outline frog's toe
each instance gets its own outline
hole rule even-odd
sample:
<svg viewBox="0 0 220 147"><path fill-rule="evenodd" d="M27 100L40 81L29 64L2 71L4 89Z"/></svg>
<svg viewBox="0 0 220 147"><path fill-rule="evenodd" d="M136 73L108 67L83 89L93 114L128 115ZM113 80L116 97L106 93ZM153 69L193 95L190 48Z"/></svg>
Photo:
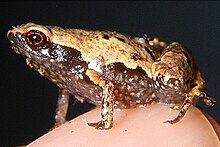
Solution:
<svg viewBox="0 0 220 147"><path fill-rule="evenodd" d="M206 104L206 105L210 106L214 106L214 105L216 101L213 97L206 96L208 95L204 92L201 92L200 97L203 97L203 99Z"/></svg>
<svg viewBox="0 0 220 147"><path fill-rule="evenodd" d="M107 126L106 125L104 121L98 121L100 122L91 123L87 123L88 126L95 127L95 129L102 130L104 130L111 129L113 125L112 124Z"/></svg>
<svg viewBox="0 0 220 147"><path fill-rule="evenodd" d="M183 118L179 116L176 117L176 118L164 121L164 123L174 124L178 122Z"/></svg>
<svg viewBox="0 0 220 147"><path fill-rule="evenodd" d="M181 106L176 106L178 105L174 106L171 106L170 109L177 111L181 110Z"/></svg>

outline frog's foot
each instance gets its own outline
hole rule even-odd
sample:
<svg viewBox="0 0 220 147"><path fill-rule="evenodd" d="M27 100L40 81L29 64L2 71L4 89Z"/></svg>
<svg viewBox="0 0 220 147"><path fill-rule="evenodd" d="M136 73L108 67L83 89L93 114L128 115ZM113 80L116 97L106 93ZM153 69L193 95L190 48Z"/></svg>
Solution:
<svg viewBox="0 0 220 147"><path fill-rule="evenodd" d="M168 120L163 123L168 123L173 124L178 122L183 118L186 113L186 112L192 104L192 101L190 99L186 98L182 106L180 107L182 108L177 108L181 110L180 111L177 117L171 120ZM174 105L174 109L177 109L175 107Z"/></svg>
<svg viewBox="0 0 220 147"><path fill-rule="evenodd" d="M168 123L173 124L178 122L183 118L186 113L186 112L193 103L193 102L196 96L197 97L203 98L203 99L206 104L206 105L213 106L215 102L215 99L211 97L207 96L205 92L198 92L197 95L192 96L188 95L184 101L185 102L181 105L183 106L174 106L170 107L171 109L176 111L178 110L180 111L177 117L171 120L168 120L163 123Z"/></svg>
<svg viewBox="0 0 220 147"><path fill-rule="evenodd" d="M68 121L65 120L61 122L56 122L52 128L50 128L48 132L49 132L55 129L56 128L57 128Z"/></svg>
<svg viewBox="0 0 220 147"><path fill-rule="evenodd" d="M110 123L110 124L107 122L103 121L99 121L99 122L92 123L88 123L86 124L92 127L94 127L99 130L104 130L111 129L113 125L113 123Z"/></svg>
<svg viewBox="0 0 220 147"><path fill-rule="evenodd" d="M63 122L56 122L54 126L52 127L55 128L56 128L62 125L68 121L64 120Z"/></svg>
<svg viewBox="0 0 220 147"><path fill-rule="evenodd" d="M204 101L206 104L206 105L210 106L214 106L214 105L216 101L213 97L206 96L208 95L204 92L201 92L200 95L200 97L202 97Z"/></svg>

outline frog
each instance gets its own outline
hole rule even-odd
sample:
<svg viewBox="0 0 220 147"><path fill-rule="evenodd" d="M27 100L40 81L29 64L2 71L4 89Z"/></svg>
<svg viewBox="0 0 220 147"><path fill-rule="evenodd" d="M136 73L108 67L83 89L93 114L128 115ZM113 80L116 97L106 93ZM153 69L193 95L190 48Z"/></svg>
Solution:
<svg viewBox="0 0 220 147"><path fill-rule="evenodd" d="M206 89L205 82L193 57L190 49L176 41L169 44L155 37L149 37L146 35L139 37L125 35L115 31L105 31L65 28L57 26L36 24L36 23L29 22L15 26L6 33L13 50L18 54L22 55L26 60L27 65L39 72L43 76L51 81L58 86L59 90L55 118L56 122L54 126L58 127L66 122L66 116L69 103L69 98L72 94L78 101L82 102L86 101L100 107L101 119L97 122L88 122L87 125L93 127L99 130L105 130L113 128L113 119L114 109L125 109L141 107L146 107L155 103L172 104L171 108L179 112L176 118L165 120L164 123L175 124L181 120L192 105L196 105L200 98L209 106L213 106L215 102L214 98L209 96L205 91Z"/></svg>

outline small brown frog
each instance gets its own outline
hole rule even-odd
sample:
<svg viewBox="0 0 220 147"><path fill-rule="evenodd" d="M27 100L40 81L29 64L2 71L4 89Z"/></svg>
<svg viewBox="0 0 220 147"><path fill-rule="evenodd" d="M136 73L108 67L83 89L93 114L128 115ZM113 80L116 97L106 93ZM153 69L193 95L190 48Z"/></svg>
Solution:
<svg viewBox="0 0 220 147"><path fill-rule="evenodd" d="M96 105L101 106L101 120L96 123L88 123L89 126L93 126L97 129L110 129L113 125L113 108L124 109L145 106L154 102L177 104L172 108L180 110L179 115L172 120L164 121L172 124L177 122L183 117L190 106L196 103L199 98L203 99L207 105L213 105L215 100L204 93L205 83L191 55L189 50L177 42L167 45L166 43L155 38L139 37L129 37L116 32L102 31L90 31L78 29L64 29L60 27L39 25L32 23L28 23L15 27L7 32L7 36L15 52L22 55L26 58L27 64L37 70L39 73L53 82L59 87L59 93L56 114L55 118L56 122L55 126L59 126L65 122L68 105L69 94L74 95L78 100L82 102L86 100ZM178 103L182 105L177 107Z"/></svg>

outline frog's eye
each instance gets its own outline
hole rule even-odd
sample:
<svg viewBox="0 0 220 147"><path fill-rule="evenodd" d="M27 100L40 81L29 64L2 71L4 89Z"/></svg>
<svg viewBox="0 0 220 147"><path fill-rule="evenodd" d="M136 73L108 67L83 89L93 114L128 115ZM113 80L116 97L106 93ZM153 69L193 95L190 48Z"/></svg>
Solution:
<svg viewBox="0 0 220 147"><path fill-rule="evenodd" d="M31 31L27 32L26 36L26 40L29 45L29 46L34 47L42 47L46 44L47 40L47 38L45 34L43 32L35 30L29 30Z"/></svg>

